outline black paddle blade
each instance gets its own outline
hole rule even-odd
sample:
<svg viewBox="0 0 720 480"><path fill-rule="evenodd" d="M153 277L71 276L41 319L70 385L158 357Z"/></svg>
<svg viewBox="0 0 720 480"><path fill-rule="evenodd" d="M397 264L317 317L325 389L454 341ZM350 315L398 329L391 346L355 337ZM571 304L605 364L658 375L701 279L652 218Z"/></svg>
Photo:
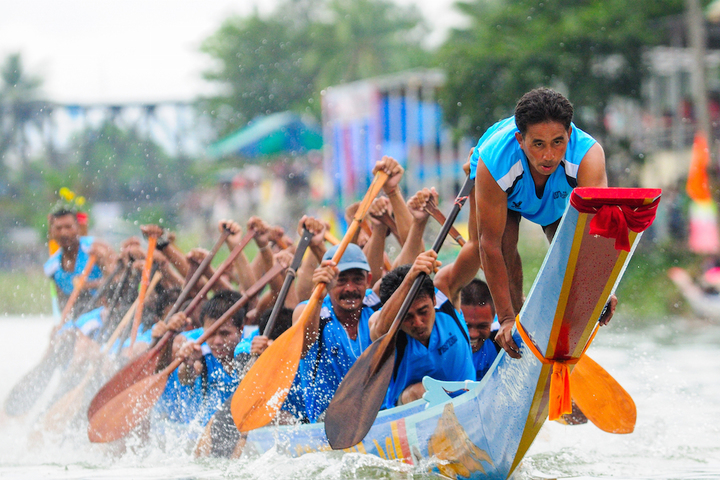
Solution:
<svg viewBox="0 0 720 480"><path fill-rule="evenodd" d="M385 397L393 372L395 357L395 335L389 336L385 335L373 343L357 360L341 383L326 412L325 421L325 430L330 446L335 450L350 448L361 442L370 429L376 418Z"/></svg>

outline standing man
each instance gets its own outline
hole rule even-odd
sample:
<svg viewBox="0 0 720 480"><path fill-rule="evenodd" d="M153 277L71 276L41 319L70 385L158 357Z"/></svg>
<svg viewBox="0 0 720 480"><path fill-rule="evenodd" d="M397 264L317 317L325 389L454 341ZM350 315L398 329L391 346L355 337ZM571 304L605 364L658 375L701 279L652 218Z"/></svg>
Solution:
<svg viewBox="0 0 720 480"><path fill-rule="evenodd" d="M90 237L80 236L80 227L75 212L65 208L61 208L50 214L50 235L58 244L60 248L48 260L44 266L45 274L55 281L62 305L73 291L73 279L82 273L91 255L96 255L96 264L89 275L85 290L89 290L97 287L105 269L112 268L111 262L114 262L114 256L109 246Z"/></svg>
<svg viewBox="0 0 720 480"><path fill-rule="evenodd" d="M538 88L523 95L516 107L514 116L500 121L487 130L471 153L471 178L475 179L478 232L482 262L500 324L496 340L513 359L521 357L512 335L515 318L523 303L522 284L522 264L517 248L520 217L524 217L542 226L548 240L552 240L568 202L571 191L576 187L607 187L604 152L599 143L572 123L573 107L563 95L547 88ZM606 324L613 315L617 299L613 296L607 313L601 319L601 324Z"/></svg>

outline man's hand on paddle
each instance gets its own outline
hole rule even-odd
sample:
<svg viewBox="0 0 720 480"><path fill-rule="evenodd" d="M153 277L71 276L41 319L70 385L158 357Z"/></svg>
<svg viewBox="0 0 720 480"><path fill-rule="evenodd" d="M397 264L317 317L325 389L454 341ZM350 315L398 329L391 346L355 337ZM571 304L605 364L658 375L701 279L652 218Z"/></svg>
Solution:
<svg viewBox="0 0 720 480"><path fill-rule="evenodd" d="M250 353L256 355L261 355L274 341L263 335L259 335L252 338L251 344Z"/></svg>
<svg viewBox="0 0 720 480"><path fill-rule="evenodd" d="M405 169L393 158L388 156L383 156L381 160L376 163L372 171L373 176L380 171L384 171L389 177L383 186L383 190L388 196L397 188L399 183L402 178Z"/></svg>
<svg viewBox="0 0 720 480"><path fill-rule="evenodd" d="M224 219L219 222L218 227L219 232L222 233L227 230L231 234L227 237L226 242L231 249L238 245L242 237L242 229L240 225L236 222L228 219Z"/></svg>
<svg viewBox="0 0 720 480"><path fill-rule="evenodd" d="M425 220L429 217L429 213L425 209L426 205L431 201L437 205L440 197L434 187L431 188L424 188L420 190L408 200L407 204L413 218L420 221Z"/></svg>
<svg viewBox="0 0 720 480"><path fill-rule="evenodd" d="M374 228L381 225L384 225L381 219L381 217L387 213L391 213L392 209L390 204L390 200L386 197L376 197L373 201L368 211L368 215L370 219L371 223Z"/></svg>
<svg viewBox="0 0 720 480"><path fill-rule="evenodd" d="M271 229L270 225L258 217L254 216L248 220L247 229L254 231L254 239L259 249L263 249L269 246L269 244Z"/></svg>
<svg viewBox="0 0 720 480"><path fill-rule="evenodd" d="M335 263L331 260L324 260L319 267L316 268L313 274L313 283L316 285L322 283L329 285L338 277L339 271Z"/></svg>
<svg viewBox="0 0 720 480"><path fill-rule="evenodd" d="M436 273L442 265L442 262L437 260L437 253L433 250L427 250L419 255L415 260L408 272L407 277L409 280L413 280L422 273L429 275Z"/></svg>

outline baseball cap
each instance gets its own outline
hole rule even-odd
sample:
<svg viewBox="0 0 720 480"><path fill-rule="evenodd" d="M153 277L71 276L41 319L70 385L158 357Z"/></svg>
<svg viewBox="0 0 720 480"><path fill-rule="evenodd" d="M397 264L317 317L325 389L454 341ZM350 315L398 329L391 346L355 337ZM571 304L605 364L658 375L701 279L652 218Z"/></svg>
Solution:
<svg viewBox="0 0 720 480"><path fill-rule="evenodd" d="M361 248L357 245L353 243L349 243L337 265L339 272L341 272L352 269L361 269L370 272L371 270L366 257ZM325 252L322 260L331 260L337 251L339 246L340 245L335 245Z"/></svg>

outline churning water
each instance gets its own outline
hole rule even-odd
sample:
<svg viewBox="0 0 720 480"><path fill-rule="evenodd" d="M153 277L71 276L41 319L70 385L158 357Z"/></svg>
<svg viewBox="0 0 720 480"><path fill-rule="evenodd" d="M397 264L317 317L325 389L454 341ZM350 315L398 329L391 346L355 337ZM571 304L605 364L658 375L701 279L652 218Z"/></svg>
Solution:
<svg viewBox="0 0 720 480"><path fill-rule="evenodd" d="M601 431L592 425L566 426L547 421L514 478L523 480L561 478L584 479L720 479L720 325L677 319L659 321L652 326L625 328L619 313L612 325L601 331L588 353L620 382L634 398L639 413L634 434L612 435ZM24 418L8 418L0 413L0 478L37 479L137 478L142 479L238 478L243 479L433 479L442 477L429 471L428 465L412 466L367 455L337 452L308 454L299 458L289 458L272 451L252 460L234 461L211 459L195 460L179 446L136 448L119 457L111 455L103 446L89 444L84 429L61 435L51 435L36 426L43 408L42 401ZM12 386L39 361L47 346L51 319L36 317L0 317L0 399L4 400Z"/></svg>

